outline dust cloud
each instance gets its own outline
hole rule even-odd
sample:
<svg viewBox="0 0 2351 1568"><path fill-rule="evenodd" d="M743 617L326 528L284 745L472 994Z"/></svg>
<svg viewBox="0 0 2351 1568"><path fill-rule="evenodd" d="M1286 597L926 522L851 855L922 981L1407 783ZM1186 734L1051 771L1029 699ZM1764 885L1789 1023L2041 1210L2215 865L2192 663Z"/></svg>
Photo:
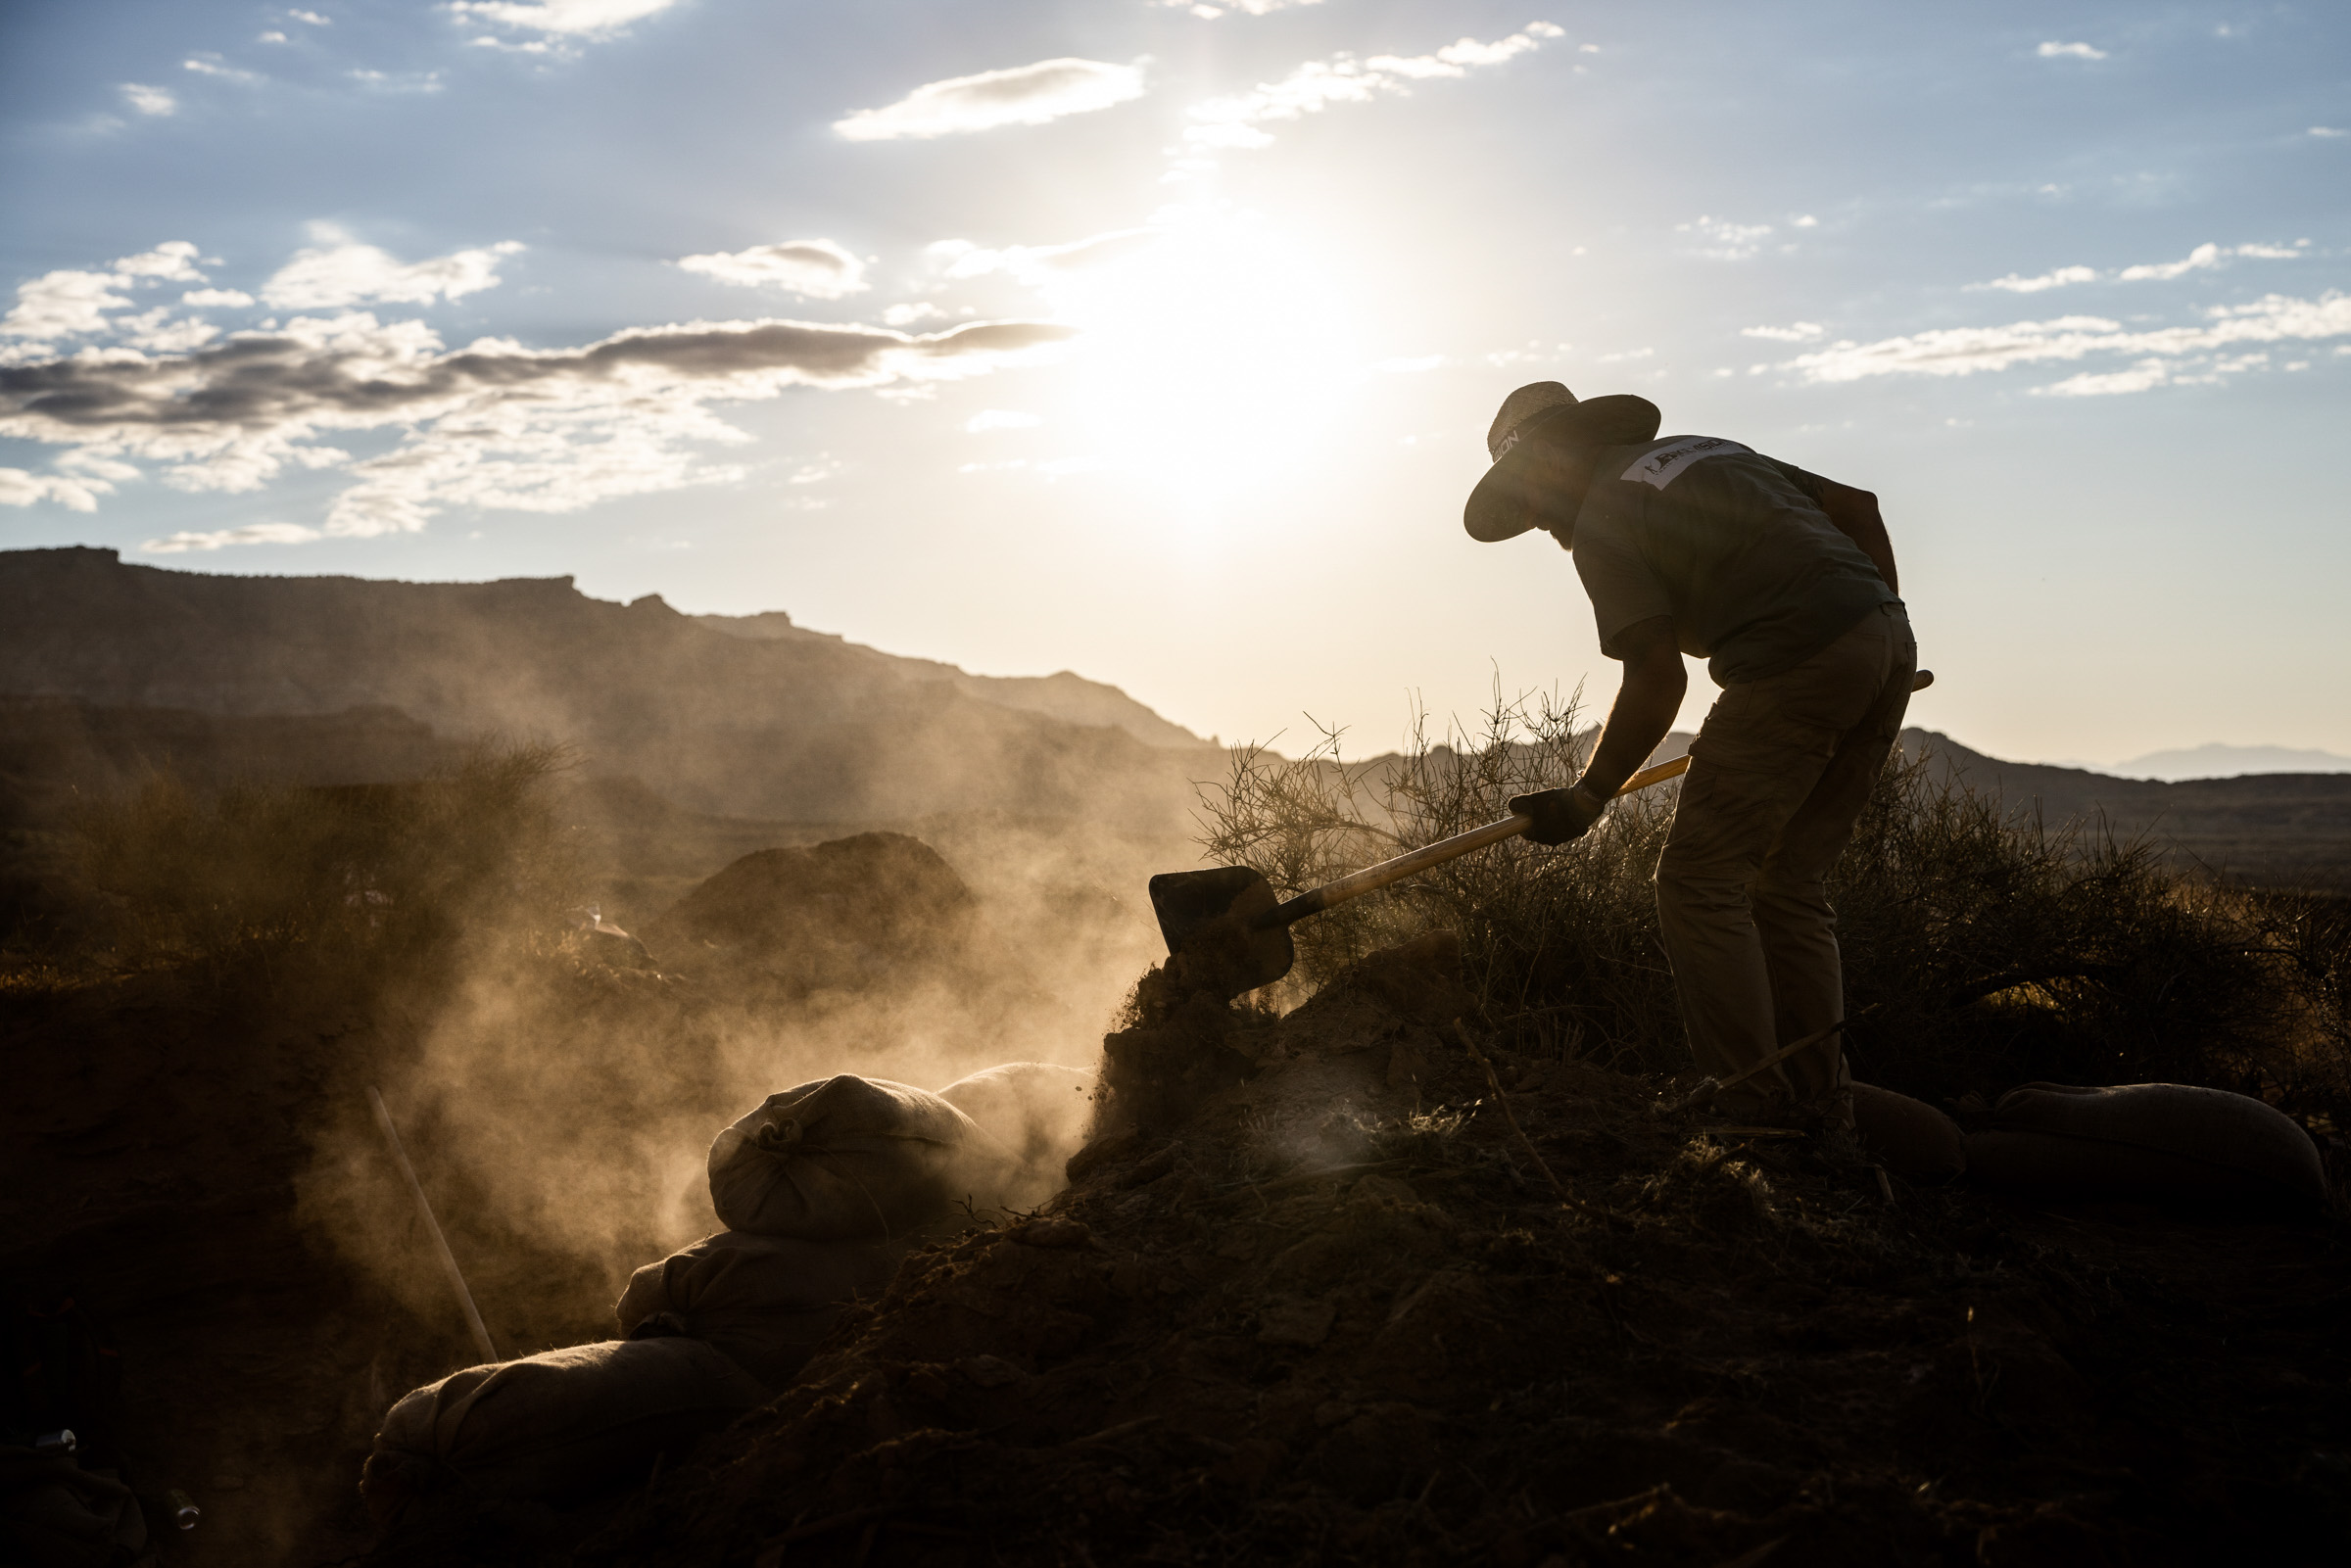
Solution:
<svg viewBox="0 0 2351 1568"><path fill-rule="evenodd" d="M609 1308L632 1271L722 1227L710 1208L703 1161L716 1132L774 1092L843 1072L935 1088L1003 1062L1040 1062L1092 1071L1113 1016L1159 947L1145 901L1111 889L1136 888L1179 847L1157 837L968 819L925 823L954 859L910 834L872 832L811 846L772 848L744 857L633 927L637 940L578 931L552 941L513 932L469 947L443 985L403 1003L379 1084L503 1355L610 1335ZM423 1319L455 1321L451 1291L363 1107L339 1105L313 1136L314 1160L299 1182L304 1222ZM1048 1197L1085 1129L1079 1116L1065 1117L1034 1159L1024 1201Z"/></svg>

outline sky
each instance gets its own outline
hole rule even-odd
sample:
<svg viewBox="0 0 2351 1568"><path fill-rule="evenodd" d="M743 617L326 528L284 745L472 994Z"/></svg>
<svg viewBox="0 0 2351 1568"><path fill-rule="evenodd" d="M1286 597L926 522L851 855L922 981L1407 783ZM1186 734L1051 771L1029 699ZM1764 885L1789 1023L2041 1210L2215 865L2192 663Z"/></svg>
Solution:
<svg viewBox="0 0 2351 1568"><path fill-rule="evenodd" d="M1535 379L1655 401L1667 432L1724 436L1880 496L1933 688L1911 719L2000 757L2108 761L2210 741L2351 751L2351 9L2317 4L1651 4L862 0L485 0L455 4L22 0L0 24L0 547L109 545L130 561L198 571L448 580L565 576L607 599L657 594L685 612L788 611L798 624L992 675L1079 670L1201 733L1297 750L1333 726L1356 755L1395 745L1415 711L1472 722L1496 691L1614 692L1571 561L1544 536L1477 546L1459 524L1500 399Z"/></svg>

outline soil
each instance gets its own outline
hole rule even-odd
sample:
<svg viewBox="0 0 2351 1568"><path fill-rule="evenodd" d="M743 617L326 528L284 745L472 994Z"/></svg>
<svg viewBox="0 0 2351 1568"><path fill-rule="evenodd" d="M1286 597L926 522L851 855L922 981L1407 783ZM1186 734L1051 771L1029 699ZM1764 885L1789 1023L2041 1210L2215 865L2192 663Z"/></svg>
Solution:
<svg viewBox="0 0 2351 1568"><path fill-rule="evenodd" d="M378 1415L408 1388L475 1357L460 1323L419 1316L349 1264L299 1219L297 1189L329 1090L384 1051L373 1029L330 1001L150 974L43 992L0 991L10 1088L0 1104L0 1286L10 1298L72 1298L90 1314L120 1368L120 1409L77 1414L85 1461L120 1465L156 1523L167 1511L151 1504L168 1488L190 1493L205 1512L196 1530L164 1541L167 1563L249 1566L338 1558L365 1548L370 1535L355 1483Z"/></svg>
<svg viewBox="0 0 2351 1568"><path fill-rule="evenodd" d="M293 948L124 972L86 952L0 952L0 1310L52 1310L69 1299L94 1327L120 1398L78 1401L68 1416L87 1463L120 1469L160 1519L167 1490L184 1490L204 1511L197 1529L163 1541L165 1563L240 1567L347 1561L374 1540L357 1482L381 1414L406 1392L482 1359L367 1110L364 1089L379 1084L502 1353L518 1354L613 1336L612 1306L633 1269L719 1227L709 1212L668 1213L645 1187L679 1149L697 1179L707 1137L766 1092L805 1078L772 1041L794 1025L841 1041L842 1068L936 1081L1080 1034L1007 930L1080 928L1098 949L1052 945L1043 956L1097 968L1133 947L1078 885L972 889L913 837L870 832L842 841L753 855L698 903L703 928L648 969L638 943L579 929L506 948L469 938L456 953L391 963L365 950ZM533 1231L540 1190L498 1164L505 1142L528 1139L605 1181L575 1194L586 1211L625 1194L597 1244ZM755 902L833 922L815 966L784 963L788 940L716 896L750 879ZM1027 842L983 823L965 840ZM453 1088L450 1052L479 1072ZM923 1029L949 1035L961 1057L931 1048ZM919 913L892 917L892 888ZM509 1115L485 1128L486 1100ZM468 986L491 999L467 1013Z"/></svg>
<svg viewBox="0 0 2351 1568"><path fill-rule="evenodd" d="M428 1560L549 1560L614 1565L1210 1562L1857 1563L2338 1562L2351 1540L2349 1235L2335 1214L2168 1213L2131 1206L2023 1205L1888 1180L1853 1148L1728 1133L1653 1113L1659 1085L1483 1045L1492 1079L1449 1022L1463 1004L1442 942L1376 956L1284 1020L1173 1008L1110 1042L1111 1078L1152 1113L1073 1161L1074 1184L1039 1214L983 1227L907 1262L882 1302L853 1315L792 1392L666 1473L593 1538L560 1545L508 1522L440 1539ZM1140 1085L1185 1034L1242 1064L1226 1084Z"/></svg>
<svg viewBox="0 0 2351 1568"><path fill-rule="evenodd" d="M1889 1179L1851 1148L1728 1132L1653 1111L1673 1086L1517 1049L1480 1028L1441 939L1374 956L1282 1019L1143 985L1137 1021L1105 1053L1117 1096L1065 1191L1034 1214L972 1220L907 1261L883 1299L850 1313L793 1391L601 1502L567 1512L505 1499L372 1543L355 1482L376 1416L403 1392L476 1357L428 1284L408 1295L354 1267L304 1224L298 1184L323 1125L407 1049L395 1025L280 976L273 989L153 974L0 998L13 1076L0 1145L0 1272L70 1283L120 1346L126 1401L113 1442L143 1491L183 1486L207 1508L199 1530L166 1542L166 1563L692 1565L1201 1562L1794 1563L2336 1563L2351 1544L2351 1232L2335 1212L2279 1215L2028 1203ZM607 1282L486 1231L453 1238L467 1259L501 1258L481 1291L511 1349L606 1336ZM669 1008L658 977L589 970L578 980L582 1010L655 1021Z"/></svg>

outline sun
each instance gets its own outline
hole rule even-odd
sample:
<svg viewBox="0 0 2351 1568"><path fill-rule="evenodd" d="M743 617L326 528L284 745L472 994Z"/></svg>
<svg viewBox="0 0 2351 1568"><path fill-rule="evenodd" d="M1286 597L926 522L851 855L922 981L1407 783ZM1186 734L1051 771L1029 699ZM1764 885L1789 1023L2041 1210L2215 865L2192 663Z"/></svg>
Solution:
<svg viewBox="0 0 2351 1568"><path fill-rule="evenodd" d="M1252 214L1181 212L1162 216L1142 242L1094 266L1072 269L1042 285L1057 313L1086 334L1071 365L1064 421L1104 466L1141 478L1191 511L1228 513L1235 499L1301 477L1318 461L1325 436L1357 394L1364 363L1339 267Z"/></svg>

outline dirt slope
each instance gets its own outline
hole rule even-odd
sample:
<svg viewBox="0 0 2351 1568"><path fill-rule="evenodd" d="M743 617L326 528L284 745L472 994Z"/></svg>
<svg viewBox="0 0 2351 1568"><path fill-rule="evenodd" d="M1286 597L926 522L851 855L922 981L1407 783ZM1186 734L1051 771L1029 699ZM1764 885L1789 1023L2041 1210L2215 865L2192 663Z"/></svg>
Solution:
<svg viewBox="0 0 2351 1568"><path fill-rule="evenodd" d="M97 1448L150 1497L177 1487L197 1497L206 1518L193 1534L167 1542L173 1568L312 1561L361 1548L368 1538L353 1481L381 1406L412 1382L469 1354L459 1327L420 1316L354 1270L298 1218L297 1184L326 1101L355 1093L390 1052L375 1027L338 1000L152 974L42 993L0 990L0 1028L11 1079L0 1117L0 1290L60 1290L92 1310L120 1359L123 1405ZM394 1230L408 1217L387 1209Z"/></svg>
<svg viewBox="0 0 2351 1568"><path fill-rule="evenodd" d="M2351 1361L2338 1319L2351 1295L2351 1253L2340 1221L2003 1206L1965 1189L1882 1191L1859 1158L1652 1117L1653 1087L1587 1066L1493 1054L1516 1117L1564 1192L1553 1188L1446 1020L1460 1005L1440 943L1376 958L1279 1023L1201 1009L1112 1042L1112 1065L1204 1056L1236 1081L1158 1131L1098 1146L1077 1161L1077 1182L1038 1218L984 1228L907 1264L884 1301L842 1331L800 1387L664 1477L576 1554L509 1515L379 1561L566 1561L617 1565L1215 1562L1784 1563L2335 1562L2351 1540L2351 1423L2339 1398Z"/></svg>

